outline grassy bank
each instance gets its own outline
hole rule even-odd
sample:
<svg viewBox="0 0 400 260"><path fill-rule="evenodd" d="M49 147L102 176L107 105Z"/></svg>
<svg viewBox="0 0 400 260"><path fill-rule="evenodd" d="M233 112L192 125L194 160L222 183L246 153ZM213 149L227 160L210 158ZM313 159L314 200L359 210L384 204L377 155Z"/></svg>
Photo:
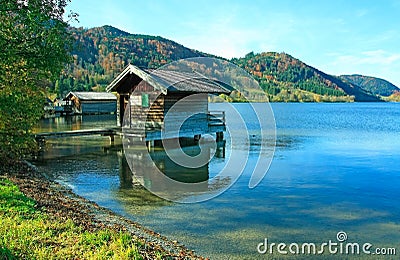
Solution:
<svg viewBox="0 0 400 260"><path fill-rule="evenodd" d="M128 219L124 218L85 199L75 194L69 189L46 178L31 165L24 162L15 162L8 165L0 165L0 259L204 259L177 242L171 240Z"/></svg>
<svg viewBox="0 0 400 260"><path fill-rule="evenodd" d="M36 202L22 194L16 185L4 178L0 180L0 259L26 258L31 259L50 259L54 258L61 259L72 258L89 259L107 259L111 258L118 259L141 259L146 258L140 252L145 245L141 241L133 239L129 233L106 229L89 232L78 226L71 220L61 221L51 218L45 213L36 207ZM163 256L162 252L154 252L156 257L160 260Z"/></svg>

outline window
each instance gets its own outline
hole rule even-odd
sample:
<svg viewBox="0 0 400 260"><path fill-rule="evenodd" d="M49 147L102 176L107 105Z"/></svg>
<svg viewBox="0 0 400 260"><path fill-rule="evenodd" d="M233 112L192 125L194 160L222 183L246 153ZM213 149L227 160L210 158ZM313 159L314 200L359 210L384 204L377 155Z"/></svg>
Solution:
<svg viewBox="0 0 400 260"><path fill-rule="evenodd" d="M149 107L149 95L145 93L142 93L142 107L146 108Z"/></svg>

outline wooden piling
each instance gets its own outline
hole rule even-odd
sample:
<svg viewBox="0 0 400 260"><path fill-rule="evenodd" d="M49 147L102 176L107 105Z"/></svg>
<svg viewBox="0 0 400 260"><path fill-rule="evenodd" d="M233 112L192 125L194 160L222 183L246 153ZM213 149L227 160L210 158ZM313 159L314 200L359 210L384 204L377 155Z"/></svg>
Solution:
<svg viewBox="0 0 400 260"><path fill-rule="evenodd" d="M148 140L150 141L146 141L146 144L148 152L153 152L154 150L154 140Z"/></svg>
<svg viewBox="0 0 400 260"><path fill-rule="evenodd" d="M224 137L224 136L223 132L217 132L216 135L216 142L220 142L223 141Z"/></svg>

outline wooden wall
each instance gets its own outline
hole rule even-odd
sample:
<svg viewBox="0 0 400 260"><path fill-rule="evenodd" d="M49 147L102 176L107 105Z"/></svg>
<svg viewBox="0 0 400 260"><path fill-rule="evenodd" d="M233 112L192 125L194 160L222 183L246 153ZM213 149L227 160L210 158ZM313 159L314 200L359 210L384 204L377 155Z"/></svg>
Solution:
<svg viewBox="0 0 400 260"><path fill-rule="evenodd" d="M167 96L165 96L164 113L168 113L168 118L168 119L164 124L164 128L167 133L167 138L174 138L178 136L168 136L169 129L175 129L178 122L184 122L180 129L179 137L192 137L195 135L199 135L207 133L208 131L207 112L208 114L208 95L206 94L191 96L189 100L183 99L189 95L187 94L178 93L176 94L170 94ZM180 100L179 106L175 106L172 114L168 112L173 105Z"/></svg>
<svg viewBox="0 0 400 260"><path fill-rule="evenodd" d="M159 92L136 93L136 90L130 97L130 120L131 124L130 127L134 129L137 128L142 129L146 128L146 130L160 129L162 126L164 118L164 96ZM148 95L147 96L149 106L144 106L143 102L145 98L144 95Z"/></svg>
<svg viewBox="0 0 400 260"><path fill-rule="evenodd" d="M83 114L100 114L115 113L117 108L117 106L116 101L82 101L80 102L81 112Z"/></svg>
<svg viewBox="0 0 400 260"><path fill-rule="evenodd" d="M130 128L134 131L137 130L141 131L145 129L149 140L156 140L160 139L161 128L166 132L165 138L189 137L193 138L196 135L200 135L208 133L208 94L197 94L188 100L182 99L191 95L191 93L179 93L169 92L167 96L143 81L136 86L133 86L131 94L122 94L118 95L118 116L120 124L122 125L122 118L124 111L124 107L128 104L127 97L129 96L130 113L126 113L124 127ZM176 129L178 122L182 123L179 134L173 133L170 129ZM179 101L181 104L177 107L175 106L172 114L167 112ZM169 119L165 122L165 118L167 114Z"/></svg>
<svg viewBox="0 0 400 260"><path fill-rule="evenodd" d="M154 95L159 95L160 93L155 91L155 90L151 85L144 81L141 81L138 85L132 86L130 93L118 93L117 96L118 101L117 102L117 122L118 126L122 126L124 122L124 115L126 118L126 120L131 122L130 124L124 125L124 127L137 128L146 121L144 117L148 111L148 109L142 109L140 104L132 104L136 102L131 102L131 112L132 113L125 115L126 108L132 96L132 100L136 100L141 99L142 93L154 93L148 99L155 98Z"/></svg>

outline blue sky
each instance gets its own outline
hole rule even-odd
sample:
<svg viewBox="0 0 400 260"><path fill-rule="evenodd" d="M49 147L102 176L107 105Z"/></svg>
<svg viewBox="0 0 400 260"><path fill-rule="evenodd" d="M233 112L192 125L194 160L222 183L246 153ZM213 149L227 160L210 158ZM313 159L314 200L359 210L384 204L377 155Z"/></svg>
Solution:
<svg viewBox="0 0 400 260"><path fill-rule="evenodd" d="M157 35L173 40L187 47L227 58L242 57L250 51L259 52L270 51L285 52L327 73L336 75L345 74L361 74L383 78L400 87L400 1L378 0L337 0L333 1L315 0L300 1L290 0L249 0L245 1L173 0L151 0L147 1L125 0L114 1L74 0L67 8L79 14L80 23L72 23L73 26L88 28L105 25L111 25L130 33Z"/></svg>

